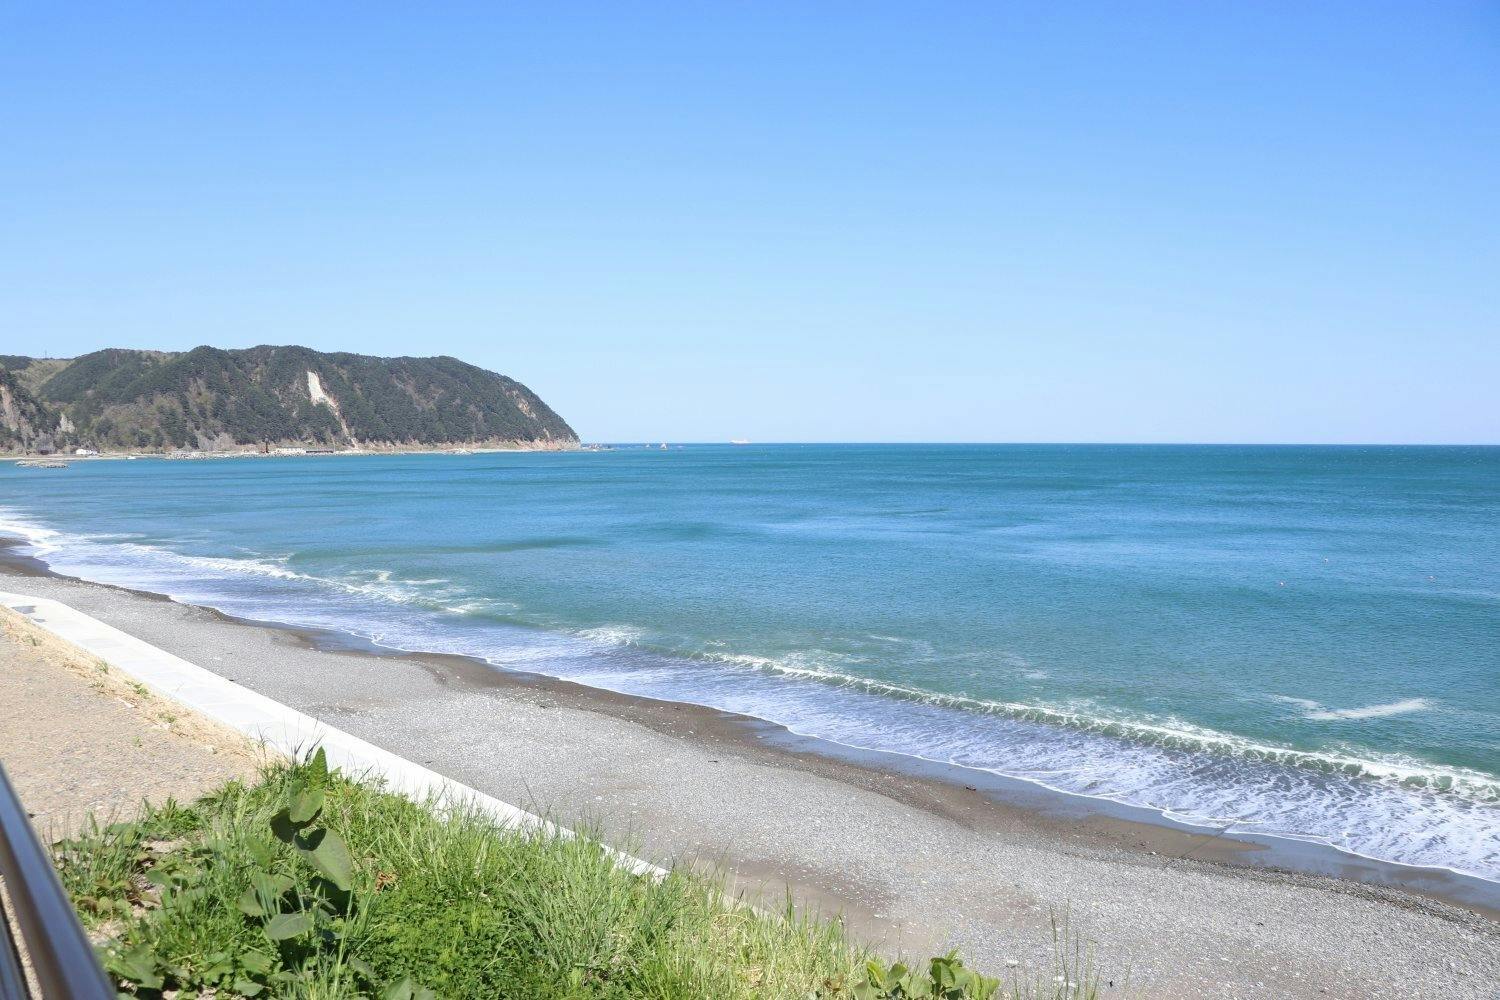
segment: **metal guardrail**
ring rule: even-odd
[[[20,930],[21,941],[14,940],[10,920],[0,911],[0,1000],[114,1000],[116,993],[105,974],[50,861],[47,851],[38,839],[5,770],[0,765],[0,877],[10,904],[10,915]],[[33,995],[21,970],[21,945],[40,992]]]

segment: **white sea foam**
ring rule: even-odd
[[[642,629],[625,625],[609,625],[579,630],[576,634],[585,639],[607,645],[630,646],[639,644],[644,637],[645,633]]]
[[[1348,709],[1326,709],[1307,713],[1306,717],[1315,720],[1363,719],[1380,718],[1426,710],[1433,707],[1433,702],[1425,698],[1413,698],[1395,702]]]
[[[262,577],[323,588],[399,604],[435,604],[448,594],[442,589],[451,583],[445,579],[403,579],[384,569],[355,571],[345,578],[320,576],[289,568],[292,555],[205,556],[179,552],[166,547],[135,541],[119,541],[116,535],[69,535],[41,526],[17,512],[0,507],[0,533],[23,538],[34,555],[56,563],[75,575],[125,585],[137,584],[142,573],[148,577],[143,586],[169,586],[168,596],[203,599],[195,590],[191,595],[181,590],[191,578]]]
[[[845,673],[804,653],[779,659],[741,654],[709,654],[703,658],[772,674],[918,703],[1062,727],[1174,750],[1212,752],[1256,762],[1290,765],[1325,773],[1336,773],[1465,794],[1487,802],[1500,801],[1500,784],[1488,773],[1403,758],[1399,756],[1360,756],[1323,751],[1314,751],[1266,743],[1192,724],[1179,718],[1143,719],[1114,714],[1087,701],[1054,706],[1044,703],[1006,702],[940,693]]]
[[[483,614],[499,615],[512,614],[519,610],[519,606],[513,602],[490,598],[473,598],[446,605],[442,609],[457,615],[464,616]]]
[[[64,537],[60,532],[46,528],[24,517],[20,513],[7,508],[0,507],[0,534],[21,538],[38,556],[56,548]]]
[[[1381,718],[1428,710],[1435,708],[1435,702],[1427,698],[1410,698],[1394,702],[1351,708],[1329,708],[1318,702],[1307,699],[1276,695],[1273,700],[1296,705],[1301,709],[1304,718],[1316,721],[1359,720]]]

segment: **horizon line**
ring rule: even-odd
[[[774,440],[737,442],[727,439],[692,440],[688,439],[653,438],[636,440],[580,439],[580,445],[613,446],[629,445],[656,448],[663,444],[682,446],[732,446],[743,447],[766,446],[1006,446],[1131,447],[1311,447],[1344,448],[1376,447],[1391,448],[1500,448],[1500,442],[1384,442],[1374,441],[1352,442],[1288,441],[1166,441],[992,440],[955,441],[933,440]]]

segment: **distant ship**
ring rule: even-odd
[[[730,443],[733,445],[747,445],[751,442],[747,439],[740,438],[738,439],[731,439]]]

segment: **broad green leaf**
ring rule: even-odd
[[[380,994],[380,1000],[413,1000],[414,984],[409,974],[398,981],[387,986]]]
[[[267,915],[267,911],[256,890],[252,887],[244,892],[237,901],[237,908],[246,915],[252,917],[262,917]]]
[[[289,809],[289,817],[291,822],[299,826],[309,823],[318,815],[324,805],[324,791],[320,788],[311,788],[297,791],[292,797]]]
[[[303,912],[278,914],[267,921],[263,929],[266,936],[273,941],[281,941],[311,932],[315,926],[311,914]]]
[[[409,975],[404,977],[399,981],[388,986],[381,993],[380,1000],[435,1000],[435,993],[431,989],[415,984]]]
[[[111,970],[121,977],[147,989],[160,989],[164,982],[160,963],[146,944],[140,944],[127,951],[114,954],[108,963]]]
[[[299,839],[300,853],[318,872],[341,890],[350,891],[353,883],[353,862],[346,845],[338,835],[330,831],[320,830],[313,836]]]
[[[949,958],[933,958],[930,964],[930,976],[934,990],[939,991],[950,989],[958,983],[958,971],[955,967],[954,959]]]
[[[213,952],[204,957],[201,974],[204,979],[216,980],[232,971],[233,965],[231,956],[225,952]]]

